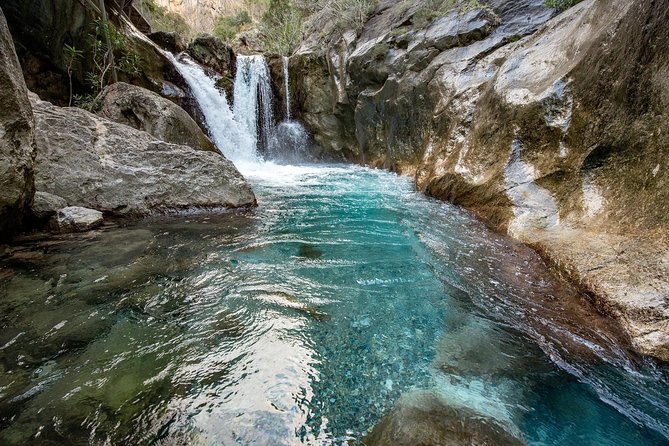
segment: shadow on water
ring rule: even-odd
[[[259,210],[249,214],[196,215],[147,220],[85,234],[29,239],[2,249],[0,261],[0,444],[317,444],[538,444],[667,445],[669,418],[666,369],[631,354],[617,324],[595,313],[576,290],[552,275],[533,251],[489,231],[460,209],[414,194],[408,181],[390,174],[351,167],[273,166],[266,171],[243,172],[253,181],[259,199]]]

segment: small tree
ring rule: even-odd
[[[68,106],[72,106],[73,92],[72,78],[73,68],[76,61],[82,57],[83,53],[81,50],[76,49],[76,47],[65,44],[63,49],[65,57],[66,65],[66,71],[68,76],[69,82],[69,99]]]
[[[264,36],[264,46],[267,51],[287,56],[291,55],[301,40],[301,18],[297,9],[295,9],[289,0],[270,0],[267,12],[263,16],[261,30]]]

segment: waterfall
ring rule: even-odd
[[[188,84],[205,118],[205,122],[213,141],[222,153],[240,168],[248,169],[260,162],[259,150],[272,161],[282,164],[301,163],[309,158],[311,140],[308,133],[300,123],[290,120],[290,108],[288,59],[284,58],[284,79],[286,91],[286,120],[275,127],[272,106],[271,78],[268,64],[263,56],[237,56],[237,70],[234,85],[234,102],[232,110],[224,93],[216,87],[216,79],[211,77],[195,62],[189,56],[182,54],[177,57],[169,53],[165,53]]]
[[[258,157],[256,147],[256,139],[255,132],[249,132],[248,128],[235,117],[224,94],[216,88],[214,79],[208,76],[203,69],[186,55],[182,55],[177,59],[172,54],[165,52],[166,56],[170,59],[181,75],[185,78],[195,97],[205,118],[206,124],[213,141],[222,153],[234,162],[258,162]],[[250,119],[255,120],[255,113],[252,112]]]
[[[269,147],[274,126],[271,100],[272,96],[271,87],[271,78],[269,68],[265,58],[261,55],[246,56],[238,55],[237,60],[237,71],[234,84],[234,114],[235,118],[255,140],[257,146],[264,148]]]
[[[284,79],[285,109],[286,107],[285,121],[290,121],[291,119],[290,97],[289,80],[289,59],[286,55],[283,58],[283,75]]]

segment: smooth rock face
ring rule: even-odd
[[[490,224],[537,248],[547,258],[592,294],[600,311],[618,318],[639,351],[669,361],[669,83],[669,28],[664,25],[669,18],[669,0],[654,2],[613,0],[609,2],[587,0],[557,16],[539,0],[491,0],[487,9],[464,9],[447,1],[426,12],[424,2],[399,2],[383,0],[359,33],[344,33],[324,45],[311,39],[291,59],[297,82],[295,95],[303,112],[303,119],[325,151],[415,176],[418,187],[430,195],[465,206]],[[337,110],[350,110],[342,116]]]
[[[67,207],[67,203],[63,198],[46,192],[36,191],[33,202],[31,206],[31,210],[34,216],[39,220],[45,220],[52,216],[59,210]]]
[[[60,108],[43,101],[31,94],[36,123],[36,186],[38,190],[60,196],[71,206],[85,207],[119,216],[128,215],[136,216],[189,208],[231,208],[255,205],[255,197],[250,187],[231,162],[218,153],[196,150],[188,146],[172,144],[157,140],[149,134],[105,119],[77,108]]]
[[[58,211],[56,215],[52,219],[51,225],[53,229],[63,232],[81,232],[93,229],[101,225],[103,221],[103,214],[99,211],[82,207],[73,206],[66,207]]]
[[[161,140],[172,143],[186,145],[200,150],[217,151],[215,146],[204,133],[197,124],[182,108],[152,92],[143,88],[119,82],[107,87],[102,94],[100,116],[132,127],[146,132]]]
[[[0,9],[0,204],[0,240],[9,237],[19,229],[34,193],[33,162],[35,151],[33,128],[33,117],[25,83],[4,15]]]

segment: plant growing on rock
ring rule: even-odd
[[[548,7],[552,7],[559,11],[563,11],[581,2],[583,0],[544,0],[544,4]]]
[[[180,35],[187,37],[191,35],[192,30],[184,18],[180,15],[170,11],[166,8],[155,3],[155,0],[142,0],[140,4],[143,12],[147,17],[151,23],[153,31],[175,32]]]
[[[73,69],[75,62],[81,58],[83,54],[83,51],[77,49],[76,47],[65,44],[63,49],[65,57],[66,63],[66,72],[68,76],[69,84],[69,99],[68,106],[72,106],[73,92],[72,79]]]
[[[241,31],[243,26],[251,23],[252,19],[250,14],[245,9],[232,16],[221,16],[217,21],[213,31],[213,34],[227,42],[233,39]]]
[[[117,69],[131,76],[137,76],[141,74],[141,57],[128,49],[126,37],[109,22],[98,18],[93,24],[88,36],[91,65],[92,69],[84,74],[85,81],[89,85],[91,92],[87,94],[75,95],[71,97],[76,106],[90,110],[94,109],[104,87],[110,83],[110,74]]]
[[[261,23],[261,31],[264,37],[263,44],[267,52],[288,56],[292,54],[302,38],[301,27],[302,18],[300,13],[292,4],[289,0],[270,0],[269,6],[267,12],[263,15]]]

